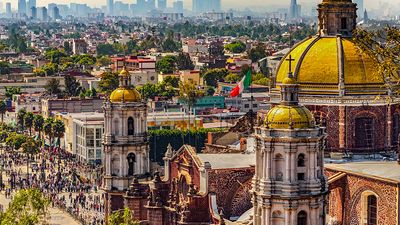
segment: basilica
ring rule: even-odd
[[[352,38],[352,32],[356,28],[357,6],[350,0],[324,0],[318,5],[319,23],[318,34],[300,42],[290,50],[279,65],[270,94],[273,107],[268,112],[257,115],[254,131],[247,138],[247,149],[240,152],[208,152],[198,153],[193,147],[186,145],[176,150],[169,145],[165,152],[163,173],[155,172],[151,180],[145,178],[151,173],[146,123],[147,107],[140,95],[130,83],[130,78],[125,70],[120,71],[120,84],[104,104],[105,118],[105,134],[103,140],[105,153],[103,187],[106,192],[106,215],[123,208],[129,208],[140,224],[157,225],[204,225],[208,224],[265,225],[338,225],[342,224],[361,225],[399,225],[399,208],[400,166],[395,162],[379,162],[375,161],[330,163],[324,160],[325,152],[360,153],[372,153],[395,150],[398,142],[400,106],[396,93],[397,85],[375,73],[373,60],[358,49]],[[236,130],[249,131],[239,123]]]

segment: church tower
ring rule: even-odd
[[[318,17],[319,35],[324,36],[334,36],[339,34],[345,36],[352,36],[352,31],[356,28],[357,18],[357,4],[353,3],[352,4],[352,0],[323,0],[321,4],[318,5],[318,10],[319,14]]]
[[[103,189],[108,193],[108,200],[112,203],[109,209],[114,210],[119,207],[115,204],[120,198],[122,202],[122,195],[129,187],[133,180],[134,176],[141,175],[148,173],[150,168],[149,159],[149,148],[147,138],[147,107],[146,103],[142,101],[141,97],[137,90],[131,85],[131,77],[128,71],[124,69],[119,73],[119,87],[112,92],[108,100],[104,104],[104,111],[105,115],[104,124],[105,129],[103,137],[104,155],[104,168]]]
[[[325,197],[328,191],[323,171],[323,155],[325,134],[322,128],[316,127],[314,117],[308,109],[298,104],[298,84],[290,71],[288,76],[283,81],[281,85],[281,99],[280,104],[272,108],[268,113],[265,118],[255,130],[256,146],[256,166],[252,189],[254,210],[254,225],[324,225]],[[289,56],[289,68],[294,59]]]

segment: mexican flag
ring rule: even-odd
[[[239,95],[246,89],[251,85],[252,79],[251,70],[249,70],[245,76],[242,79],[231,92],[230,95],[231,97],[235,97]]]

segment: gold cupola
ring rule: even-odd
[[[129,102],[140,102],[142,99],[140,94],[131,84],[131,78],[130,73],[126,70],[125,66],[120,72],[119,77],[119,87],[111,93],[110,97],[110,101],[113,103],[117,103],[122,102],[120,103]]]
[[[280,104],[272,108],[267,114],[265,124],[268,128],[273,129],[303,129],[312,128],[315,126],[315,122],[314,118],[312,114],[305,106],[299,105],[298,94],[299,85],[297,83],[291,71],[291,66],[294,59],[290,56],[288,60],[289,62],[289,72],[287,77],[282,81],[281,87],[281,99]]]

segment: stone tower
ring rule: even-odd
[[[270,110],[265,118],[255,130],[256,146],[256,167],[252,190],[254,210],[254,225],[324,225],[325,197],[328,191],[323,171],[323,146],[325,135],[323,130],[315,125],[314,117],[308,109],[298,104],[298,86],[290,71],[289,76],[282,81],[281,88],[281,103]]]
[[[140,95],[131,84],[131,77],[128,71],[124,69],[119,73],[119,87],[112,92],[108,100],[104,103],[105,121],[104,125],[105,129],[103,137],[104,155],[104,169],[103,188],[107,193],[108,200],[106,206],[106,210],[113,210],[121,208],[123,205],[122,196],[129,187],[133,180],[134,176],[139,176],[148,173],[150,168],[149,161],[149,148],[147,138],[147,105],[142,100]]]
[[[323,0],[323,2],[318,5],[318,10],[319,14],[318,17],[319,35],[324,36],[334,36],[336,35],[351,36],[353,31],[356,27],[357,15],[357,4],[353,3],[352,4],[352,0]]]

